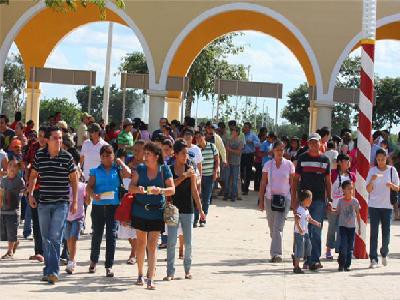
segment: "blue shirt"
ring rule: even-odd
[[[153,220],[162,220],[165,201],[165,195],[160,195],[137,194],[132,206],[132,214],[134,217],[138,217],[142,219]],[[165,165],[161,166],[157,175],[154,179],[150,180],[147,175],[147,165],[141,164],[137,166],[136,172],[138,173],[138,186],[142,186],[145,188],[152,186],[163,188],[165,188],[165,182],[168,178],[172,178],[172,174],[170,168]],[[145,205],[153,207],[146,211]],[[163,171],[163,175],[161,175],[161,171]],[[158,206],[158,209],[154,208]]]
[[[120,201],[118,193],[119,188],[120,184],[120,179],[118,174],[119,168],[114,164],[108,172],[105,169],[101,163],[97,168],[90,169],[89,175],[94,176],[96,180],[94,188],[94,194],[101,194],[107,192],[114,192],[114,197],[109,199],[103,199],[99,201],[93,200],[92,205],[119,205]]]
[[[381,147],[376,144],[372,144],[371,148],[370,163],[370,164],[374,165],[375,163],[376,157],[376,153],[379,149],[383,149]]]
[[[274,145],[266,140],[261,144],[260,149],[260,151],[263,152],[267,152],[271,151],[272,145]],[[263,167],[265,163],[272,159],[272,156],[268,155],[269,156],[264,156],[262,159],[262,165]]]
[[[246,154],[255,152],[255,146],[259,144],[260,143],[259,139],[257,135],[251,131],[245,134],[245,141],[243,153],[247,153]],[[250,141],[253,143],[248,143]]]

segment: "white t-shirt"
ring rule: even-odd
[[[300,218],[299,222],[302,229],[304,233],[308,233],[308,221],[310,216],[309,211],[308,209],[301,206],[299,206],[296,211],[296,213]],[[300,233],[295,223],[294,228],[294,232],[296,233]]]
[[[189,147],[188,152],[193,154],[194,156],[194,158],[193,159],[196,164],[196,165],[202,162],[203,161],[202,152],[201,154],[201,149],[196,145],[192,144],[190,148]]]
[[[336,160],[338,156],[338,151],[334,150],[329,150],[324,153],[324,154],[330,161],[331,169],[336,169]]]
[[[90,169],[95,168],[99,166],[101,162],[100,155],[100,150],[102,146],[107,145],[108,145],[107,141],[106,143],[101,137],[98,143],[94,145],[90,139],[83,142],[81,153],[81,156],[84,156],[83,172],[85,180],[89,180],[89,175]]]
[[[339,201],[339,199],[343,197],[343,190],[340,185],[340,183],[342,183],[345,181],[351,181],[351,179],[348,174],[349,173],[344,173],[346,174],[340,175],[338,175],[336,179],[332,184],[332,206],[333,208],[337,208],[337,205]],[[340,176],[340,180],[339,177]]]
[[[376,167],[371,168],[368,174],[366,181],[367,185],[369,183],[373,175],[378,175],[378,177],[375,181],[373,185],[373,190],[369,195],[369,199],[368,203],[369,207],[379,208],[394,209],[390,202],[390,189],[385,185],[389,182],[396,184],[394,185],[399,185],[399,179],[397,171],[394,167],[388,166],[385,171],[381,171]],[[391,169],[392,171],[392,181],[391,178]]]

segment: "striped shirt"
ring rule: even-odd
[[[219,155],[215,145],[213,143],[207,142],[205,148],[201,149],[202,157],[203,155],[202,168],[202,175],[205,176],[212,176],[213,174],[214,169],[215,165],[214,158],[215,155]]]
[[[37,171],[40,177],[40,196],[39,203],[54,203],[62,201],[69,201],[69,190],[70,184],[69,175],[75,171],[75,165],[72,156],[66,151],[61,149],[57,156],[51,158],[47,147],[42,149],[37,152],[34,160],[32,166],[35,171]]]
[[[309,152],[305,152],[298,157],[298,159],[295,172],[300,176],[300,189],[305,190],[310,190],[313,195],[313,201],[325,201],[326,197],[326,179],[329,174],[330,176],[330,162],[328,158],[324,155],[314,156],[309,155]]]

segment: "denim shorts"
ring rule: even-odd
[[[79,240],[80,236],[80,232],[83,227],[83,220],[81,219],[77,220],[71,221],[66,221],[66,224],[64,230],[64,239],[67,240],[74,238],[77,240]]]
[[[2,216],[0,212],[0,228],[1,234],[0,241],[16,242],[17,240],[17,234],[19,223],[19,217],[18,213],[2,214]]]
[[[295,253],[295,258],[298,259],[311,256],[311,243],[308,232],[303,235],[299,234],[300,233],[295,232],[294,237],[295,235],[295,248],[294,255]]]

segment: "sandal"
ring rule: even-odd
[[[174,276],[167,276],[163,278],[163,281],[170,281],[174,280]]]
[[[192,275],[189,273],[187,274],[185,274],[185,279],[191,280],[192,279]]]
[[[135,257],[131,257],[127,260],[127,264],[129,265],[133,265],[137,262],[136,261]]]
[[[144,284],[144,279],[143,275],[139,275],[137,279],[136,284],[138,286],[143,286]]]
[[[13,259],[13,254],[8,252],[6,254],[1,257],[1,259]]]
[[[154,285],[154,280],[150,279],[148,279],[147,282],[147,289],[150,290],[155,290],[156,288],[155,283]]]

